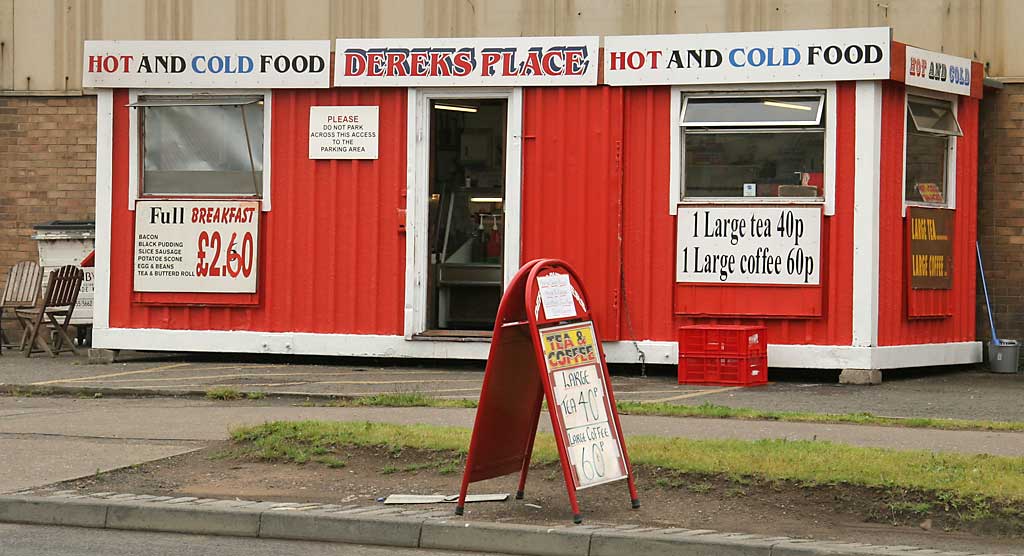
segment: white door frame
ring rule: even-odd
[[[412,88],[408,89],[407,143],[406,259],[404,333],[406,339],[425,331],[427,324],[428,257],[430,132],[430,103],[432,99],[507,99],[504,223],[504,280],[506,288],[519,267],[522,169],[522,118],[523,96],[521,87],[500,88],[460,87],[456,88]]]

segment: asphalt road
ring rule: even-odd
[[[349,556],[473,556],[471,553],[311,542],[123,531],[113,530],[7,524],[0,524],[0,554],[7,556],[136,556],[194,556],[215,554],[219,556],[278,556],[286,554],[309,556],[344,555]]]
[[[157,356],[133,353],[127,355],[125,361],[109,365],[86,365],[84,359],[66,355],[59,358],[0,356],[0,385],[29,385],[44,387],[143,389],[170,392],[177,390],[205,391],[216,387],[270,393],[360,395],[383,393],[416,393],[443,398],[478,398],[483,376],[483,365],[479,362],[360,361],[351,359],[244,355],[223,355]],[[697,405],[705,403],[766,410],[826,413],[852,413],[867,412],[882,416],[952,418],[1024,422],[1024,375],[1002,375],[961,368],[884,372],[884,383],[878,386],[841,386],[835,383],[835,374],[819,371],[784,372],[773,369],[768,376],[773,382],[765,386],[746,388],[677,384],[672,366],[649,367],[648,377],[640,377],[637,368],[613,368],[612,380],[617,400]]]

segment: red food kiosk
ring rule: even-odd
[[[771,367],[872,370],[981,361],[974,330],[977,143],[982,71],[978,63],[893,42],[888,28],[718,34],[585,37],[354,39],[327,41],[86,41],[83,81],[98,94],[95,347],[121,349],[483,359],[501,291],[523,262],[540,257],[564,258],[587,283],[609,362],[676,363],[679,326],[705,323],[766,325]]]

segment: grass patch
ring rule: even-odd
[[[206,390],[205,397],[211,400],[231,401],[238,400],[243,398],[243,394],[237,390],[231,388],[221,387]]]
[[[753,420],[772,420],[777,421],[888,426],[915,428],[927,428],[949,430],[980,430],[1014,432],[1024,431],[1024,423],[1020,422],[981,421],[954,419],[881,417],[868,413],[828,414],[797,412],[764,411],[746,408],[736,408],[709,403],[693,406],[651,402],[633,402],[617,402],[618,411],[625,414],[640,415],[684,417],[721,418]]]
[[[636,415],[778,421],[838,424],[851,424],[951,430],[975,430],[1013,432],[1024,432],[1024,422],[1011,422],[932,418],[906,418],[877,416],[867,412],[842,414],[774,411],[768,411],[746,408],[735,408],[706,402],[697,406],[654,402],[621,401],[616,403],[619,413]],[[410,393],[388,393],[335,401],[325,405],[347,407],[362,407],[366,406],[397,407],[477,408],[478,400],[466,399],[442,399],[414,392]],[[319,405],[311,403],[304,405]]]
[[[684,473],[726,476],[741,486],[750,480],[783,480],[808,486],[845,484],[886,489],[909,489],[935,493],[954,511],[959,505],[977,512],[977,497],[1024,503],[1024,458],[893,450],[857,447],[818,441],[759,440],[703,440],[638,436],[629,438],[628,447],[634,464]],[[359,422],[301,422],[275,422],[233,429],[231,434],[241,454],[266,460],[306,463],[319,451],[334,451],[347,446],[382,446],[394,454],[405,448],[465,454],[471,433],[468,429],[419,425],[399,425]],[[538,463],[551,463],[558,459],[551,435],[538,435],[532,459]]]
[[[264,392],[256,391],[251,391],[244,394],[248,400],[259,400],[263,399],[267,396]]]
[[[477,400],[463,399],[443,399],[430,396],[417,392],[409,392],[405,393],[385,393],[348,399],[342,399],[330,403],[331,406],[346,407],[380,406],[385,407],[428,407],[451,408],[476,408],[478,404]]]

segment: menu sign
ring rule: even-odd
[[[820,283],[821,251],[820,246],[822,213],[820,207],[796,207],[784,206],[752,207],[684,206],[679,208],[677,226],[676,282],[684,283],[816,285]]]
[[[907,236],[910,283],[912,289],[948,290],[952,288],[953,250],[953,211],[949,209],[914,207],[908,207],[907,226]]]
[[[627,473],[610,413],[607,390],[604,380],[593,324],[589,321],[571,325],[540,329],[539,333],[560,423],[563,430],[575,485],[579,489],[605,483],[626,477]]]
[[[255,293],[256,289],[260,204],[254,201],[139,201],[136,205],[134,290],[138,292]]]

